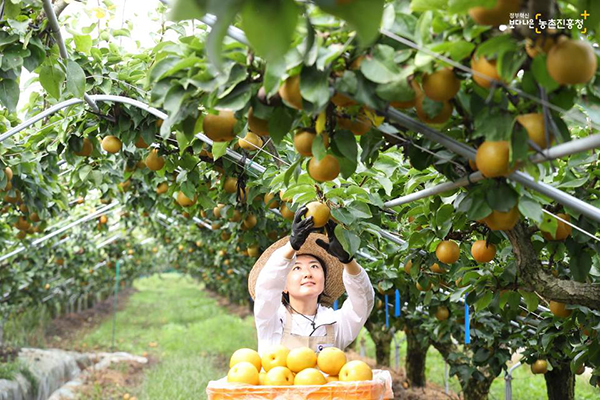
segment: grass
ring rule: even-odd
[[[15,347],[44,347],[44,343],[45,330],[52,318],[50,308],[45,305],[26,307],[22,312],[9,315],[4,325],[4,343]]]
[[[0,380],[13,380],[18,373],[24,376],[26,380],[30,383],[33,390],[31,394],[35,395],[37,394],[38,382],[36,377],[32,373],[27,366],[20,361],[16,359],[10,362],[0,363]]]
[[[117,313],[116,324],[116,350],[142,355],[145,351],[161,360],[158,364],[146,372],[141,386],[131,392],[140,399],[169,400],[204,398],[207,383],[225,376],[228,369],[228,359],[235,350],[242,347],[258,348],[253,319],[248,317],[244,320],[234,315],[230,315],[203,291],[201,286],[190,278],[176,274],[163,274],[140,279],[133,286],[139,291],[132,295],[123,311]],[[110,349],[112,344],[112,319],[106,321],[93,331],[78,339],[76,345],[88,348]]]
[[[513,371],[512,390],[513,398],[518,399],[530,398],[541,399],[547,398],[545,381],[543,376],[532,374],[527,364],[522,366]],[[428,381],[444,387],[444,361],[440,353],[432,347],[430,347],[427,354],[426,369],[426,377]],[[575,398],[579,400],[594,400],[600,398],[600,389],[591,386],[588,381],[588,377],[576,376]],[[505,398],[505,387],[504,374],[501,374],[492,384],[489,396],[490,400],[500,400]],[[375,358],[375,346],[367,330],[363,328],[358,338],[359,342],[362,336],[365,338],[365,347],[366,357]],[[396,340],[400,341],[400,367],[403,368],[406,356],[406,344],[404,332],[398,332],[396,335]],[[461,389],[458,379],[455,377],[450,377],[449,382],[449,389],[455,393],[459,393]],[[395,346],[392,344],[391,359],[392,366],[395,366]]]

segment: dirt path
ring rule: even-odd
[[[69,313],[53,320],[46,330],[46,346],[50,348],[58,348],[67,350],[82,351],[90,351],[84,347],[79,347],[74,339],[94,329],[107,319],[112,316],[114,297],[112,295],[103,301],[97,303],[92,307],[79,313]],[[135,291],[132,287],[119,292],[117,309],[122,310],[126,305],[129,298]]]

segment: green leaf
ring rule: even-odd
[[[12,0],[8,0],[3,2],[4,11],[6,18],[14,19],[18,17],[21,11],[21,8],[20,1]]]
[[[432,119],[439,115],[444,107],[444,103],[429,99],[429,98],[425,96],[422,101],[422,107],[424,111],[428,118]]]
[[[242,27],[251,45],[258,55],[265,59],[268,62],[281,60],[289,49],[292,43],[292,38],[297,24],[299,13],[299,8],[293,0],[246,0],[241,13],[242,17]]]
[[[206,0],[176,0],[171,3],[171,9],[169,15],[169,19],[172,21],[178,21],[192,19],[200,19],[204,16],[207,2]]]
[[[343,74],[341,78],[336,80],[335,85],[335,90],[344,93],[351,96],[355,94],[357,90],[358,86],[358,81],[355,72],[346,70]]]
[[[302,164],[303,158],[299,157],[296,161],[291,164],[285,172],[284,175],[284,183],[287,187],[289,184],[289,182],[292,176],[299,169],[301,162]]]
[[[192,67],[196,65],[200,65],[202,63],[202,59],[198,57],[188,57],[179,61],[166,71],[160,75],[159,80],[173,75],[182,70]]]
[[[20,91],[19,86],[16,81],[9,79],[4,79],[0,81],[0,101],[9,112],[16,112],[16,109],[20,95]]]
[[[531,70],[535,79],[541,86],[547,90],[547,92],[551,92],[559,88],[560,86],[549,74],[547,69],[546,62],[546,55],[540,54],[533,59],[531,66]]]
[[[401,72],[394,59],[395,52],[392,47],[385,45],[376,45],[373,49],[371,57],[367,57],[361,62],[360,69],[364,76],[369,80],[376,83],[384,84],[399,80]]]
[[[265,71],[264,79],[263,84],[265,90],[268,97],[270,97],[276,93],[279,88],[281,79],[286,71],[286,66],[282,59],[282,62],[272,62],[267,64]]]
[[[458,289],[453,291],[450,297],[450,301],[455,303],[459,301],[462,299],[466,291],[469,290],[469,286],[465,286],[467,287],[458,288]]]
[[[483,137],[487,140],[492,141],[510,140],[514,123],[514,119],[511,115],[496,108],[486,108],[481,112],[476,114],[474,120],[474,129],[475,127],[474,137]]]
[[[528,155],[529,146],[528,141],[529,137],[525,129],[521,126],[518,126],[514,129],[511,144],[510,159],[511,163],[522,160],[526,160]]]
[[[516,204],[518,200],[519,196],[517,192],[511,186],[503,182],[493,186],[486,191],[487,202],[490,207],[495,210],[502,212],[507,212],[511,210]]]
[[[6,32],[2,31],[0,31],[0,46],[4,46],[11,43],[15,42],[19,40],[19,36],[17,35],[10,35]]]
[[[330,95],[328,79],[329,75],[329,71],[319,71],[315,66],[310,68],[303,68],[300,80],[300,89],[302,98],[314,104],[319,109],[325,106],[329,101]]]
[[[571,240],[566,243],[569,252],[570,260],[569,265],[569,269],[574,280],[580,282],[585,282],[588,276],[592,266],[592,258],[589,252],[584,248],[578,244],[572,244],[575,242]]]
[[[415,98],[416,94],[412,87],[411,87],[406,79],[401,79],[385,84],[381,84],[377,86],[376,91],[377,95],[384,100],[391,102],[400,101],[404,102],[413,100]]]
[[[527,55],[520,50],[515,50],[504,51],[498,59],[497,69],[502,79],[508,82],[512,81],[518,71],[527,58]]]
[[[37,38],[32,38],[27,49],[32,53],[23,60],[23,65],[28,71],[32,72],[39,66],[43,63],[46,57],[46,51],[43,43]]]
[[[356,218],[352,213],[352,212],[348,210],[345,208],[334,208],[331,210],[331,214],[333,218],[346,225],[349,225],[355,222]]]
[[[81,181],[85,181],[87,177],[90,173],[92,171],[92,167],[89,165],[84,165],[79,169],[78,174]]]
[[[385,0],[355,0],[351,2],[340,2],[328,0],[315,0],[315,3],[325,11],[335,16],[346,20],[353,29],[357,31],[357,35],[361,46],[367,46],[371,43],[378,37],[384,9]]]
[[[83,98],[85,91],[85,74],[83,70],[76,62],[69,60],[67,64],[67,90],[75,97],[79,98]]]
[[[283,139],[287,135],[291,128],[294,120],[294,113],[289,108],[285,107],[278,107],[274,109],[274,110],[268,123],[268,127],[270,136],[275,144],[279,144]]]
[[[355,200],[347,205],[347,209],[351,212],[354,217],[357,218],[367,219],[372,217],[372,214],[368,204],[358,200]]]
[[[350,160],[354,160],[356,161],[358,153],[358,148],[355,136],[349,131],[341,130],[342,131],[337,131],[333,137],[333,141],[334,141],[337,148],[344,157]]]
[[[448,51],[450,58],[457,62],[461,61],[467,57],[472,53],[475,48],[475,44],[473,43],[462,40],[458,41],[449,43],[451,44]]]
[[[496,56],[508,51],[514,50],[518,50],[519,46],[517,44],[516,40],[511,37],[511,35],[498,35],[489,39],[477,47],[476,54],[475,52],[476,57],[486,56],[486,58],[492,59]]]
[[[57,66],[53,65],[51,66],[46,66],[42,67],[39,76],[40,83],[45,90],[53,97],[56,99],[60,99],[61,91],[61,87],[65,79],[65,75],[63,71]]]
[[[518,210],[526,217],[539,224],[542,220],[543,213],[541,205],[536,201],[528,197],[524,196],[519,199]]]
[[[473,357],[473,361],[478,364],[482,364],[483,363],[489,359],[491,354],[491,351],[484,347],[480,347],[475,353]]]
[[[312,151],[313,156],[315,157],[317,161],[321,161],[325,156],[327,154],[327,150],[324,145],[322,134],[318,135],[317,134],[313,140],[311,149]]]
[[[496,4],[497,0],[448,0],[448,12],[452,14],[466,14],[468,11],[470,9],[477,6],[482,6],[488,8],[493,8]]]
[[[446,9],[448,5],[448,0],[412,0],[410,5],[411,11],[415,12],[436,11],[441,11]]]
[[[212,146],[212,149],[213,159],[216,160],[226,154],[226,151],[228,147],[229,142],[214,142]]]
[[[226,96],[216,102],[215,106],[224,109],[228,109],[234,111],[240,110],[246,106],[250,100],[252,95],[252,91],[250,89],[250,83],[244,82],[235,87],[236,88]]]
[[[485,200],[483,195],[479,195],[475,196],[472,196],[472,202],[470,207],[467,213],[467,218],[474,220],[479,220],[486,217],[491,214],[492,210],[489,206]]]
[[[352,256],[357,252],[360,245],[360,238],[354,234],[345,229],[341,225],[337,225],[334,232],[336,237],[339,241],[345,251],[349,253]]]
[[[208,11],[216,16],[218,20],[213,25],[206,41],[206,50],[208,59],[220,72],[223,68],[223,40],[230,25],[234,23],[235,17],[243,5],[243,1],[239,0],[208,0]]]
[[[74,35],[74,41],[76,49],[81,52],[87,55],[90,55],[90,51],[92,47],[92,39],[90,35]]]
[[[153,65],[150,70],[149,79],[151,83],[153,83],[161,79],[164,74],[180,61],[180,58],[172,56],[170,56],[162,59]]]
[[[452,217],[454,214],[454,207],[450,204],[445,204],[437,210],[436,215],[436,224],[438,231],[437,237],[443,238],[447,235],[450,230],[452,226]]]
[[[529,312],[533,312],[537,310],[539,304],[539,300],[538,296],[534,293],[525,291],[526,290],[519,289],[518,291],[522,296],[526,303]]]
[[[344,157],[335,157],[337,158],[340,165],[341,173],[342,177],[346,178],[346,179],[350,177],[355,173],[358,166],[357,161],[358,160],[351,160]]]
[[[553,235],[555,235],[558,227],[558,220],[555,218],[547,214],[544,214],[543,217],[541,224],[540,223],[539,228],[543,231],[551,233]]]
[[[182,154],[188,146],[189,145],[189,141],[187,137],[184,132],[178,131],[176,133],[176,141],[177,139],[180,154]]]

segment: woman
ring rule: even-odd
[[[258,351],[262,356],[272,345],[281,344],[291,349],[306,346],[318,352],[325,347],[333,346],[344,350],[358,335],[373,308],[374,300],[374,291],[366,271],[344,250],[334,234],[335,224],[330,220],[326,226],[328,236],[315,233],[312,217],[303,218],[308,208],[304,207],[295,212],[291,236],[281,239],[269,247],[256,262],[249,276],[249,291],[254,300],[254,314],[258,337]],[[332,310],[331,305],[345,290],[348,294],[348,298],[339,310]]]

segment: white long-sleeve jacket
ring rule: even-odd
[[[258,338],[258,352],[262,355],[271,346],[280,343],[284,327],[286,310],[281,300],[282,293],[285,287],[287,276],[295,262],[296,256],[289,260],[283,256],[283,247],[273,253],[258,276],[255,291],[254,315]],[[348,297],[339,310],[319,305],[315,321],[317,329],[312,336],[324,336],[327,332],[325,326],[334,322],[335,340],[335,346],[343,350],[356,338],[371,312],[374,302],[374,290],[366,272],[361,266],[361,272],[357,275],[351,275],[343,271],[343,281]],[[292,334],[307,336],[312,332],[311,322],[297,314],[292,314]]]

